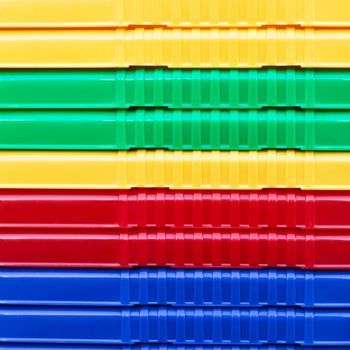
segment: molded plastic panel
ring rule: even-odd
[[[330,272],[264,269],[265,270],[219,270],[215,269],[199,270],[191,270],[155,268],[149,269],[144,268],[128,270],[76,270],[0,269],[0,301],[2,305],[38,305],[115,306],[154,305],[191,306],[248,307],[277,306],[294,306],[328,308],[345,308],[350,307],[350,272]]]
[[[165,107],[183,109],[255,109],[265,107],[301,107],[307,109],[350,109],[350,70],[275,69],[233,69],[173,70],[157,68],[155,69],[82,70],[0,70],[0,108],[7,109],[70,109],[106,109],[137,107]]]
[[[251,189],[274,188],[294,188],[324,190],[350,190],[350,152],[325,152],[279,151],[274,150],[264,151],[190,151],[139,150],[135,151],[27,151],[0,151],[0,188],[36,188],[119,189],[126,189],[140,187],[162,187],[174,189]]]
[[[180,230],[156,229],[121,230],[111,229],[100,230],[70,229],[62,230],[46,229],[1,229],[0,234],[0,266],[15,267],[64,267],[87,268],[125,268],[137,266],[144,267],[164,266],[180,268],[245,268],[284,267],[312,269],[350,269],[350,236],[347,231],[301,231],[297,233],[292,229],[270,229],[253,231],[235,230]]]
[[[118,68],[136,66],[165,66],[171,68],[256,68],[274,66],[294,66],[308,68],[350,68],[350,28],[325,28],[309,29],[293,27],[289,28],[231,29],[175,29],[171,28],[95,29],[9,29],[0,31],[0,68]]]
[[[1,0],[0,5],[0,28],[36,28],[85,27],[89,28],[98,27],[124,27],[129,25],[136,26],[204,27],[253,27],[267,25],[298,25],[308,27],[328,27],[349,26],[349,20],[347,13],[349,9],[349,4],[347,0],[316,0],[312,1],[298,0],[257,0],[218,0],[214,2],[210,0],[78,0],[72,1],[68,0]]]
[[[0,149],[83,150],[124,150],[140,148],[179,150],[258,150],[267,148],[335,151],[342,150],[350,150],[350,110],[311,110],[283,109],[240,110],[180,110],[149,109],[112,110],[45,110],[25,111],[12,110],[0,111]]]
[[[0,350],[52,350],[106,350],[261,350],[300,350],[300,346],[286,345],[261,345],[257,346],[245,345],[241,346],[235,345],[182,345],[160,344],[144,344],[122,345],[87,345],[89,344],[82,345],[52,344],[48,345],[42,344],[5,344],[0,344]],[[334,347],[324,347],[323,345],[322,350],[349,350],[350,346]],[[301,350],[319,350],[319,347],[307,346],[308,347],[303,346]]]
[[[310,191],[274,189],[253,191],[188,190],[150,189],[113,190],[13,190],[0,190],[0,227],[5,228],[31,229],[42,228],[48,232],[52,229],[83,229],[87,234],[90,229],[100,230],[142,228],[204,229],[208,232],[223,228],[252,230],[267,228],[288,229],[296,233],[301,229],[334,230],[350,230],[350,191]]]
[[[239,345],[280,344],[321,345],[327,346],[350,345],[350,324],[349,309],[331,309],[327,310],[290,308],[254,308],[250,309],[222,308],[195,308],[151,307],[118,308],[40,307],[8,307],[2,306],[0,310],[0,339],[4,342],[23,342],[49,343],[111,344],[156,343],[193,344],[235,344]]]

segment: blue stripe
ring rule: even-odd
[[[103,306],[160,305],[187,306],[249,307],[272,306],[298,306],[310,308],[345,308],[350,307],[350,272],[336,272],[264,269],[260,270],[226,270],[212,269],[202,270],[198,269],[192,270],[157,268],[145,269],[102,270],[12,269],[0,269],[0,304],[11,305],[22,305]]]
[[[273,345],[290,344],[312,346],[350,346],[350,309],[312,309],[290,308],[209,308],[145,307],[120,308],[114,307],[89,308],[85,307],[10,307],[2,306],[0,310],[0,342],[14,343],[95,344],[101,345],[106,344],[162,343],[199,345],[203,344],[232,345],[254,345],[269,344]]]

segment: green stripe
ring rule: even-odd
[[[304,150],[350,150],[350,111],[325,110],[309,111],[288,109],[280,110],[210,110],[139,110],[110,110],[22,111],[0,111],[0,149],[41,149],[112,150],[136,148],[164,148],[182,150],[255,150],[265,148],[296,148]]]
[[[106,108],[153,107],[185,108],[192,109],[200,108],[253,109],[264,107],[295,107],[325,109],[350,109],[350,70],[273,69],[249,70],[221,69],[212,70],[148,69],[122,70],[0,70],[0,108],[32,108],[36,109],[65,108],[87,109],[92,108],[102,109]]]

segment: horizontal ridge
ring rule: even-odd
[[[208,269],[204,270],[153,268],[136,268],[131,270],[99,270],[11,269],[0,269],[0,299],[1,305],[19,305],[104,306],[166,305],[175,306],[239,307],[294,306],[328,308],[350,308],[350,272],[329,272],[267,269],[261,270],[228,270]]]
[[[286,28],[242,29],[189,29],[137,28],[135,29],[59,29],[53,30],[37,29],[33,30],[23,29],[0,31],[0,68],[112,68],[136,66],[165,66],[171,68],[256,68],[272,66],[298,66],[306,68],[350,68],[350,29],[321,28],[317,29]]]
[[[264,151],[196,151],[190,152],[157,150],[153,151],[137,150],[139,151],[54,151],[0,151],[0,188],[47,188],[126,189],[138,187],[164,187],[174,189],[226,189],[299,188],[303,189],[344,190],[350,189],[350,152],[326,152],[278,151],[274,150]]]
[[[123,190],[0,190],[0,228],[37,229],[83,229],[87,234],[90,229],[114,229],[147,228],[201,229],[212,230],[223,228],[236,229],[288,228],[298,234],[298,229],[337,230],[350,230],[350,191],[310,191],[274,189],[253,191],[249,190],[237,191],[201,190],[138,189]]]
[[[278,230],[270,229],[253,231],[235,230],[179,230],[171,229],[105,230],[91,230],[87,233],[85,229],[1,229],[0,234],[0,266],[51,267],[100,268],[114,268],[140,266],[160,266],[194,268],[234,268],[295,267],[311,269],[350,269],[350,258],[348,253],[350,248],[350,237],[346,231],[303,231],[296,233],[290,229]]]
[[[350,70],[272,69],[217,69],[173,70],[156,68],[158,69],[81,70],[0,70],[0,109],[65,109],[69,108],[88,109],[107,109],[138,107],[161,107],[195,109],[255,109],[265,107],[301,107],[307,109],[350,109],[350,98],[347,92],[350,90]]]
[[[106,308],[84,308],[72,307],[68,308],[40,307],[9,307],[1,306],[0,311],[0,321],[2,325],[0,332],[0,340],[8,342],[19,342],[54,343],[69,344],[73,343],[84,344],[121,344],[144,343],[203,344],[234,345],[289,344],[335,346],[350,345],[349,334],[350,321],[348,309],[338,310],[321,310],[285,308],[259,308],[255,309],[215,308],[166,308],[162,307]],[[335,323],[338,331],[333,332]]]
[[[89,28],[100,27],[151,26],[192,27],[253,27],[267,25],[283,26],[288,25],[299,25],[309,27],[322,26],[320,27],[348,26],[349,20],[346,14],[348,8],[346,0],[333,0],[331,5],[328,0],[319,0],[315,2],[306,2],[295,0],[255,0],[247,3],[247,0],[219,0],[214,2],[210,0],[175,0],[171,1],[163,0],[101,0],[97,2],[93,0],[84,0],[84,2],[74,2],[67,0],[60,0],[59,5],[55,2],[39,0],[33,0],[26,2],[19,0],[2,0],[0,4],[0,28],[38,28],[85,27]]]
[[[0,149],[105,150],[126,150],[140,148],[179,150],[259,150],[268,148],[335,151],[339,150],[350,151],[349,137],[350,133],[350,111],[328,110],[263,109],[259,110],[181,110],[153,109],[112,110],[46,110],[24,111],[12,110],[0,111]]]
[[[121,345],[116,344],[114,345],[99,345],[101,344],[91,345],[85,344],[82,346],[78,344],[51,344],[49,345],[33,343],[29,344],[5,344],[0,344],[0,350],[8,349],[17,350],[54,350],[52,349],[61,350],[65,349],[70,350],[143,350],[262,350],[300,350],[300,345],[260,345],[256,346],[250,345],[241,345],[243,346],[235,345],[183,345],[161,344],[143,344]],[[301,350],[318,350],[320,347],[307,346],[303,346]],[[323,346],[321,350],[334,350],[334,347],[327,347]],[[348,350],[350,347],[337,347],[338,350]]]

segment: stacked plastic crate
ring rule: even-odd
[[[350,347],[350,69],[350,23],[348,0],[164,0],[0,0],[0,188],[0,265],[0,348],[48,348],[106,349],[113,345],[119,349],[233,349],[310,347]]]

